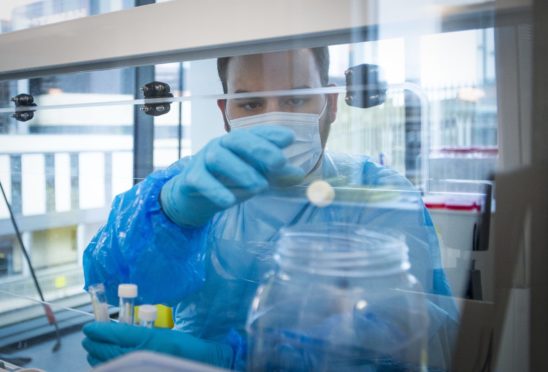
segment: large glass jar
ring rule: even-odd
[[[427,335],[428,321],[425,298],[417,281],[408,271],[409,263],[406,243],[396,236],[377,233],[358,226],[333,224],[302,226],[282,230],[275,254],[277,269],[269,275],[258,289],[247,320],[248,342],[248,371],[338,371],[421,370],[427,366]]]

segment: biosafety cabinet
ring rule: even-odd
[[[226,117],[218,106],[218,101],[282,97],[334,96],[337,105],[325,151],[360,156],[399,173],[412,183],[431,216],[437,234],[441,264],[459,312],[459,335],[452,348],[452,371],[535,371],[548,370],[546,353],[548,277],[545,271],[548,203],[544,191],[547,180],[547,72],[547,3],[540,0],[276,0],[71,1],[35,0],[0,3],[0,180],[4,197],[0,198],[0,359],[23,364],[25,355],[38,355],[27,365],[49,369],[49,349],[36,352],[46,342],[75,336],[82,325],[90,320],[89,295],[83,290],[82,253],[97,230],[106,222],[113,198],[155,171],[200,151],[209,141],[226,133]],[[267,90],[223,91],[216,59],[317,47],[329,47],[328,83]],[[396,189],[364,198],[365,208],[391,208]],[[64,357],[76,366],[86,366],[83,349]],[[287,71],[286,81],[299,81],[296,71]],[[262,74],[272,74],[276,66],[264,64]],[[44,315],[44,308],[55,313],[55,322]]]

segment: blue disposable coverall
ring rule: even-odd
[[[166,169],[154,172],[142,182],[115,198],[108,220],[91,241],[84,254],[85,287],[95,283],[105,283],[110,304],[117,304],[116,286],[121,283],[136,283],[139,289],[138,303],[161,303],[174,306],[175,328],[201,338],[231,344],[236,356],[236,369],[245,366],[245,325],[248,309],[262,276],[273,267],[272,255],[275,241],[282,227],[302,224],[339,222],[359,224],[375,231],[396,230],[404,236],[409,249],[411,272],[419,281],[425,292],[440,295],[451,295],[444,273],[441,268],[439,247],[432,221],[417,192],[407,180],[394,171],[376,164],[367,157],[325,153],[321,165],[305,182],[318,178],[343,180],[349,186],[382,187],[403,192],[389,193],[393,203],[403,202],[407,208],[377,208],[377,200],[361,200],[352,205],[335,203],[324,208],[317,208],[302,197],[291,197],[292,188],[272,189],[216,214],[206,225],[198,228],[183,228],[171,222],[161,210],[159,196],[162,186],[183,169],[189,158],[182,159]],[[457,313],[449,296],[446,301],[438,298],[429,303],[430,331],[429,353],[436,365],[448,367],[451,343],[455,335]]]

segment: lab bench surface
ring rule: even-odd
[[[53,352],[52,349],[56,339],[48,339],[48,340],[17,351],[9,354],[3,353],[1,357],[6,358],[30,357],[33,360],[24,366],[26,368],[38,368],[48,372],[67,371],[89,371],[91,368],[87,362],[86,357],[86,352],[81,345],[81,341],[85,337],[81,331],[77,331],[63,335],[61,340],[62,346],[57,352]]]

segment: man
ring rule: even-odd
[[[167,169],[156,172],[127,192],[116,198],[108,221],[91,242],[84,255],[86,286],[100,282],[105,284],[110,303],[116,304],[116,288],[119,283],[136,283],[139,288],[139,302],[178,305],[175,314],[176,331],[146,329],[115,324],[92,324],[83,329],[87,336],[83,344],[93,365],[137,349],[149,349],[226,367],[241,368],[245,365],[245,323],[248,309],[261,277],[273,264],[268,258],[280,229],[285,226],[339,222],[357,224],[376,230],[397,229],[405,236],[410,251],[411,271],[429,294],[450,294],[439,260],[439,249],[430,217],[409,182],[393,171],[383,168],[364,157],[326,154],[324,150],[331,124],[336,120],[337,94],[295,95],[290,90],[328,86],[329,55],[326,47],[218,59],[218,70],[225,93],[287,91],[280,95],[254,97],[252,93],[242,98],[218,101],[227,134],[211,141],[193,157],[182,159]],[[364,207],[362,203],[343,208],[338,207],[321,212],[309,202],[286,192],[317,179],[336,179],[352,186],[386,187],[403,190],[412,196],[415,212],[403,213]],[[447,345],[442,339],[454,330],[454,314],[448,305],[444,310],[432,302],[431,344],[441,356],[439,364],[447,363]]]

